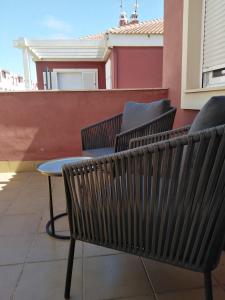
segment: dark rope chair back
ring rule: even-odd
[[[190,135],[183,136],[122,152],[109,156],[73,165],[65,166],[63,171],[67,201],[68,212],[71,235],[71,240],[65,293],[65,297],[69,299],[75,241],[79,240],[145,257],[177,266],[204,273],[207,300],[213,299],[212,292],[211,271],[216,268],[223,248],[225,235],[225,126],[220,126]]]
[[[123,115],[122,113],[111,118],[92,125],[81,130],[82,148],[84,156],[92,156],[90,157],[100,156],[108,154],[107,149],[111,149],[111,153],[127,150],[129,147],[129,141],[132,139],[148,135],[166,131],[172,129],[176,112],[176,108],[171,106],[169,110],[158,117],[147,122],[139,126],[123,132],[121,132],[121,126]],[[101,149],[98,154],[98,149]],[[96,150],[93,152],[94,148]]]

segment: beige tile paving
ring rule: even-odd
[[[10,207],[11,203],[10,201],[0,201],[0,215],[6,212],[9,207]]]
[[[115,250],[99,246],[98,246],[91,244],[87,243],[83,243],[84,245],[84,256],[87,257],[97,256],[112,255],[122,253]]]
[[[190,271],[184,269],[161,263],[151,260],[147,259],[143,259],[145,265],[148,273],[155,289],[156,293],[162,293],[174,291],[179,290],[191,289],[202,288],[203,286],[203,276],[202,274]]]
[[[66,270],[66,260],[62,261],[42,262],[25,264],[21,278],[19,283],[14,293],[14,300],[55,300],[63,300],[65,278]],[[74,268],[71,295],[72,295],[71,300],[76,299],[82,299],[83,288],[82,271],[82,259],[76,259],[74,263],[75,267]]]
[[[55,227],[56,231],[60,232],[63,231],[68,231],[69,229],[68,219],[66,216],[61,218],[55,221]],[[49,214],[49,208],[48,208],[44,210],[42,214],[40,223],[38,228],[38,232],[41,233],[47,232],[46,231],[46,224],[48,221],[50,217]],[[64,210],[59,210],[61,211],[55,210],[54,209],[54,214],[56,215],[60,213],[64,213],[66,211]]]
[[[38,215],[34,214],[21,214],[17,215],[1,215],[0,218],[0,236],[18,235],[22,235],[33,234],[37,232],[40,221],[40,217]]]
[[[63,299],[69,241],[57,240],[45,234],[45,226],[49,218],[47,177],[36,173],[20,173],[18,174],[0,174],[0,300],[59,300]],[[71,299],[93,300],[97,299],[120,300],[124,299],[131,300],[204,300],[203,279],[202,275],[149,260],[136,257],[110,249],[77,241],[71,294]],[[225,253],[221,259],[219,267],[213,273],[214,281],[214,294],[215,300],[225,299]],[[56,213],[65,212],[65,198],[62,178],[55,178],[52,182],[53,186],[54,207]],[[57,230],[62,234],[68,234],[68,219],[64,217],[57,221],[55,225]]]
[[[191,289],[193,290],[188,290],[177,292],[169,293],[158,295],[157,296],[158,300],[205,300],[205,296],[204,291],[203,289]],[[218,287],[214,287],[213,293],[214,299],[215,300],[224,300],[225,298],[225,292],[222,288]]]
[[[33,240],[35,236],[29,235],[23,235],[21,236],[0,236],[0,266],[2,265],[15,264],[23,263],[24,262],[29,251]]]
[[[148,300],[155,299],[153,295],[149,295],[147,296],[137,296],[131,297],[121,298],[117,298],[117,300]]]
[[[218,266],[216,270],[213,271],[213,275],[217,282],[221,285],[225,287],[225,265],[223,264],[223,260],[222,263]]]
[[[22,265],[13,265],[11,266],[0,266],[0,299],[3,300],[10,300],[10,298],[13,293],[17,283],[20,275],[22,271]]]
[[[69,241],[67,240],[61,240],[50,237],[45,233],[41,234],[37,234],[30,248],[29,254],[27,255],[26,262],[30,262],[47,261],[56,260],[67,259],[68,255],[69,247]],[[82,257],[83,253],[83,247],[82,242],[78,241],[76,243],[75,254],[75,258]],[[61,232],[61,234],[68,234],[68,232]]]
[[[40,196],[37,200],[37,196],[33,194],[31,198],[29,195],[23,196],[25,195],[20,196],[20,198],[16,201],[12,202],[5,212],[6,215],[25,214],[42,214],[47,205],[47,198],[40,198]]]
[[[85,299],[112,299],[142,295],[143,296],[152,295],[152,291],[147,278],[143,267],[141,263],[139,258],[129,255],[119,254],[121,255],[104,256],[88,258],[84,258],[84,283]]]

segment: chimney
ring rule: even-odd
[[[120,15],[119,26],[123,26],[128,24],[127,16],[125,11],[123,11],[123,0],[121,0],[120,9]]]
[[[121,12],[120,15],[119,26],[123,26],[128,24],[128,21],[126,16],[126,12]]]
[[[136,0],[136,2],[134,6],[134,11],[131,15],[130,19],[130,23],[128,24],[137,24],[139,23],[138,16],[138,0]]]

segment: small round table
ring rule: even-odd
[[[50,220],[47,222],[46,227],[46,232],[51,236],[55,238],[62,239],[70,239],[70,237],[69,236],[57,234],[55,231],[55,223],[54,225],[55,220],[67,215],[67,212],[61,213],[57,215],[54,216],[53,206],[52,191],[51,177],[54,176],[58,177],[62,177],[62,169],[63,165],[68,164],[80,162],[80,161],[85,160],[92,159],[89,157],[68,157],[70,158],[65,158],[52,160],[41,163],[37,168],[38,171],[43,174],[48,176],[49,198]]]

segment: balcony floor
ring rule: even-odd
[[[1,173],[0,178],[0,299],[7,300],[63,300],[63,296],[68,247],[69,242],[55,239],[48,236],[45,232],[45,224],[49,217],[47,177],[36,173],[21,173],[17,174]],[[85,243],[77,242],[76,247],[71,299],[94,299],[159,300],[199,300],[204,299],[203,281],[202,275],[149,260],[90,245]],[[225,300],[225,255],[224,255],[217,270],[213,274],[215,300]],[[56,212],[63,212],[65,208],[64,192],[61,178],[53,178],[53,193]],[[56,227],[58,231],[68,233],[67,217],[57,221]]]

